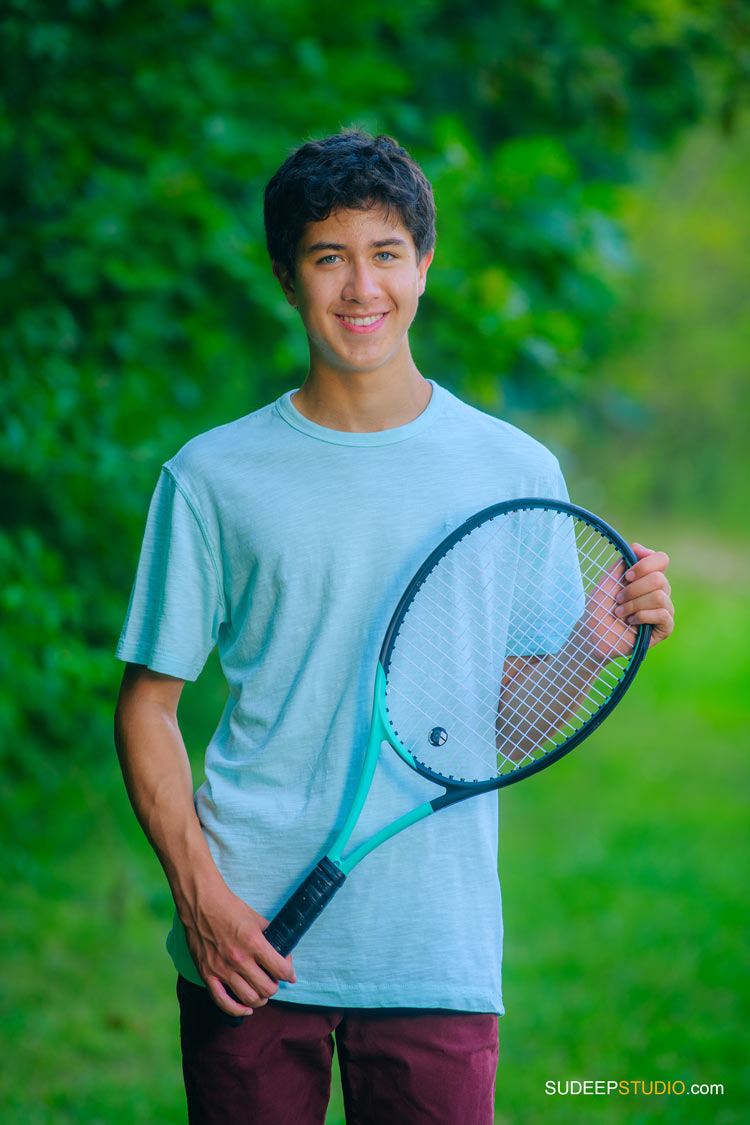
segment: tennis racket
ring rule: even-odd
[[[517,783],[558,761],[595,730],[624,695],[647,649],[650,626],[631,627],[614,616],[616,594],[625,585],[623,575],[638,560],[626,542],[600,518],[569,503],[533,498],[497,504],[478,512],[447,536],[426,559],[405,589],[387,629],[376,668],[374,706],[362,772],[350,810],[333,846],[292,894],[264,931],[268,941],[284,957],[293,949],[354,869],[372,850],[416,822],[458,802]],[[381,752],[396,752],[406,767],[435,783],[440,792],[432,799],[401,816],[345,855],[346,849],[366,800]]]

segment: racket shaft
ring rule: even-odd
[[[264,935],[270,944],[283,956],[287,956],[327,905],[346,879],[345,874],[325,856],[294,892],[266,928]]]

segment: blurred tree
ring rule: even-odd
[[[708,128],[692,130],[671,157],[649,157],[644,163],[638,189],[631,190],[623,219],[637,262],[615,316],[615,344],[597,365],[596,377],[585,400],[574,401],[546,415],[538,411],[518,412],[515,420],[564,454],[567,469],[581,502],[598,510],[606,503],[619,510],[618,520],[632,518],[642,527],[647,519],[666,546],[671,535],[689,534],[693,553],[700,542],[706,558],[720,546],[709,542],[718,531],[723,539],[747,538],[743,514],[747,504],[747,420],[750,415],[750,321],[746,312],[750,281],[750,215],[747,204],[747,180],[750,167],[750,114],[744,114],[730,139]]]
[[[0,722],[9,770],[40,773],[47,752],[107,744],[114,670],[110,654],[132,575],[146,498],[159,464],[191,434],[259,406],[305,375],[305,339],[270,275],[262,241],[262,187],[291,147],[302,139],[352,125],[393,133],[421,160],[434,184],[439,208],[439,249],[415,342],[422,369],[493,409],[505,397],[538,405],[584,393],[591,366],[611,342],[611,309],[629,256],[619,223],[620,185],[629,181],[639,152],[664,148],[688,126],[708,114],[731,129],[748,69],[748,8],[742,0],[716,5],[707,0],[642,0],[608,6],[591,0],[521,0],[469,6],[458,0],[366,0],[349,7],[327,0],[217,0],[210,4],[181,0],[6,0],[1,18],[0,275],[3,296],[0,470],[4,517],[0,548],[4,579],[0,605]]]

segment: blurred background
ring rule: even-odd
[[[598,511],[629,537],[670,552],[678,624],[674,638],[652,654],[615,720],[563,764],[501,797],[500,865],[506,909],[506,998],[497,1099],[497,1123],[741,1122],[747,1120],[747,969],[744,931],[748,707],[747,476],[750,259],[750,5],[744,0],[506,1],[362,0],[356,5],[295,1],[5,0],[0,17],[0,511],[0,816],[3,826],[0,997],[0,1114],[4,1123],[166,1125],[185,1121],[170,964],[162,946],[172,910],[166,883],[129,810],[112,748],[111,715],[121,672],[112,654],[125,611],[150,494],[162,463],[194,434],[249,412],[303,381],[307,355],[303,332],[269,272],[262,231],[262,189],[289,151],[303,140],[352,126],[394,134],[422,164],[436,191],[439,245],[411,342],[420,369],[473,403],[536,434],[562,459],[573,499]],[[221,674],[214,663],[186,694],[180,715],[200,784],[202,751],[224,704]],[[574,1079],[722,1083],[723,1095],[549,1096],[544,1083]],[[343,1121],[335,1089],[328,1123]]]

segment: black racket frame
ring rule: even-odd
[[[481,525],[509,512],[539,509],[566,513],[590,525],[612,544],[623,556],[630,567],[638,561],[631,547],[617,531],[595,514],[570,502],[538,497],[527,497],[494,504],[478,512],[456,528],[438,544],[421,565],[407,586],[393,614],[382,644],[379,660],[387,679],[391,656],[402,623],[417,592],[440,560],[459,542]],[[454,804],[475,794],[496,791],[522,780],[546,768],[570,752],[595,730],[622,698],[635,675],[648,649],[651,633],[651,625],[637,625],[638,634],[628,668],[610,697],[586,722],[555,749],[516,770],[486,782],[464,781],[440,774],[414,758],[416,771],[447,790],[430,802],[434,810]]]

